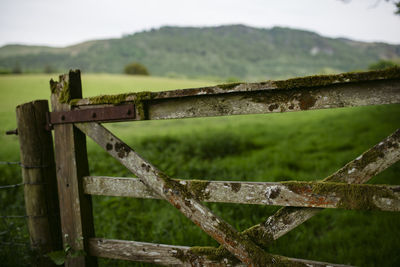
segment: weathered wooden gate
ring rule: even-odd
[[[80,71],[73,71],[61,76],[58,82],[51,81],[52,112],[47,114],[46,127],[54,130],[56,171],[60,209],[62,243],[74,252],[85,251],[67,259],[66,266],[97,266],[96,257],[102,257],[154,263],[164,265],[207,266],[342,266],[335,264],[318,262],[269,254],[264,250],[272,242],[318,213],[323,208],[335,208],[400,211],[400,186],[361,185],[400,159],[400,129],[328,177],[318,182],[283,182],[279,183],[182,180],[172,179],[143,158],[122,141],[102,126],[100,122],[136,120],[149,120],[295,111],[356,106],[400,103],[400,68],[382,71],[306,77],[280,81],[228,84],[211,87],[160,92],[147,92],[108,96],[101,96],[82,99]],[[92,215],[92,205],[90,195],[99,195],[165,199],[220,244],[220,248],[175,246],[140,242],[102,239],[95,236]],[[238,231],[202,204],[206,201],[286,206],[265,221],[242,232]],[[101,177],[89,176],[85,135],[90,137],[112,156],[118,160],[138,178]]]

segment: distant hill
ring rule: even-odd
[[[277,27],[270,29],[253,28],[242,25],[198,28],[190,27],[163,27],[159,29],[137,33],[117,39],[100,40],[90,41],[63,48],[57,48],[38,46],[8,45],[0,48],[0,69],[11,69],[18,65],[25,71],[42,71],[47,68],[63,72],[71,68],[79,68],[86,72],[99,72],[122,73],[125,65],[133,61],[140,62],[148,68],[152,75],[167,76],[210,77],[249,79],[265,79],[298,76],[321,73],[349,71],[366,69],[368,65],[382,59],[393,59],[400,58],[400,45],[391,45],[383,43],[373,43],[359,42],[341,38],[336,39],[323,37],[312,32]]]

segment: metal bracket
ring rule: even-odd
[[[53,129],[53,126],[59,124],[63,124],[83,122],[111,122],[137,120],[135,106],[134,104],[128,104],[126,105],[121,105],[109,107],[95,108],[82,109],[67,111],[61,111],[51,112],[47,113],[47,118],[46,129],[49,130]]]

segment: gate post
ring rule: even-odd
[[[56,266],[49,258],[45,257],[46,253],[62,249],[61,233],[57,189],[55,166],[54,161],[53,142],[51,132],[45,130],[46,120],[46,114],[49,110],[47,100],[38,100],[17,106],[16,110],[19,142],[20,144],[20,156],[24,189],[25,205],[31,246],[37,256],[32,265],[39,266]]]
[[[86,136],[72,124],[60,124],[54,126],[55,152],[60,209],[62,235],[64,247],[70,247],[72,256],[66,258],[65,266],[97,266],[97,258],[88,255],[88,238],[95,237],[94,231],[91,195],[84,195],[82,179],[89,174],[86,144]],[[68,102],[72,98],[82,98],[81,78],[79,70],[71,71],[68,74],[62,75],[58,83],[51,81],[50,84],[52,92],[51,98],[52,106],[52,111],[67,111],[72,109]]]

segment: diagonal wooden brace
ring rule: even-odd
[[[137,176],[147,187],[166,200],[175,207],[204,231],[222,245],[236,257],[241,261],[249,266],[264,266],[283,261],[280,257],[271,255],[267,253],[255,244],[245,235],[241,235],[230,225],[214,214],[206,207],[190,192],[185,190],[181,184],[171,179],[142,158],[134,151],[105,128],[97,123],[78,123],[74,125],[96,142]]]
[[[327,182],[340,182],[361,184],[366,182],[373,177],[400,160],[400,129],[397,129],[394,133],[386,138],[381,142],[365,152],[354,160],[350,162],[333,174],[322,181]],[[268,218],[265,222],[254,226],[244,231],[253,241],[262,246],[267,246],[273,240],[277,239],[312,217],[322,210],[318,208],[283,207],[276,213]]]

